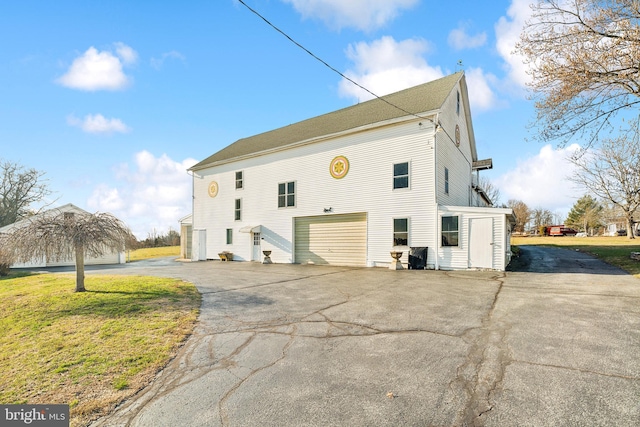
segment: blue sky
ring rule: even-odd
[[[348,106],[369,97],[283,37],[236,0],[219,0],[178,2],[141,0],[104,2],[23,0],[0,5],[0,158],[45,171],[56,205],[72,203],[91,212],[108,211],[125,220],[140,239],[153,230],[178,229],[178,219],[191,211],[191,181],[185,169],[236,140]],[[529,12],[529,0],[479,1],[370,0],[244,0],[247,4],[326,62],[380,96],[464,69],[467,77],[479,158],[493,158],[495,168],[484,175],[500,188],[502,203],[512,198],[559,213],[566,213],[581,194],[563,179],[572,170],[564,158],[575,146],[560,150],[534,142],[529,126],[535,118],[532,102],[527,99],[525,66],[511,52]]]

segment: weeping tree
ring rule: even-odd
[[[111,214],[105,213],[86,213],[58,212],[51,214],[45,213],[25,220],[26,225],[17,227],[2,237],[0,244],[18,262],[28,262],[34,258],[54,261],[69,261],[75,259],[76,273],[76,292],[85,292],[84,279],[84,266],[85,258],[92,257],[99,257],[115,251],[124,251],[127,243],[132,240],[132,233],[126,225]]]

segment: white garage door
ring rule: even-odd
[[[355,213],[357,214],[333,215],[295,218],[294,232],[295,240],[295,263],[328,264],[350,266],[366,266],[367,236],[366,213]]]

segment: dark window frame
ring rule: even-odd
[[[239,199],[235,199],[234,208],[234,217],[235,221],[241,221],[242,219],[242,199],[238,198]]]
[[[235,186],[236,190],[245,188],[244,187],[244,175],[243,171],[236,171],[235,174]]]
[[[411,166],[409,161],[405,161],[407,162],[393,163],[393,190],[406,189],[410,188],[410,180]],[[402,167],[406,165],[406,171]]]
[[[226,244],[229,245],[233,244],[233,230],[234,229],[228,228],[226,230]]]
[[[447,195],[449,195],[449,170],[446,166],[444,169],[444,193]]]
[[[441,216],[441,245],[444,247],[459,247],[460,225],[460,217],[456,215],[455,216],[451,215],[452,216]]]
[[[408,217],[404,218],[393,218],[393,246],[409,246],[409,218]]]
[[[278,208],[296,208],[296,181],[288,181],[286,182],[278,183]]]

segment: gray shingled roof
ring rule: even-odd
[[[374,99],[349,107],[309,119],[267,132],[238,140],[193,166],[190,170],[199,170],[217,163],[222,162],[252,154],[275,149],[326,135],[333,134],[379,122],[407,116],[406,111],[417,114],[433,111],[440,108],[451,91],[462,77],[463,73],[459,72],[433,81],[384,96],[385,100],[405,110],[403,111],[379,99]]]

